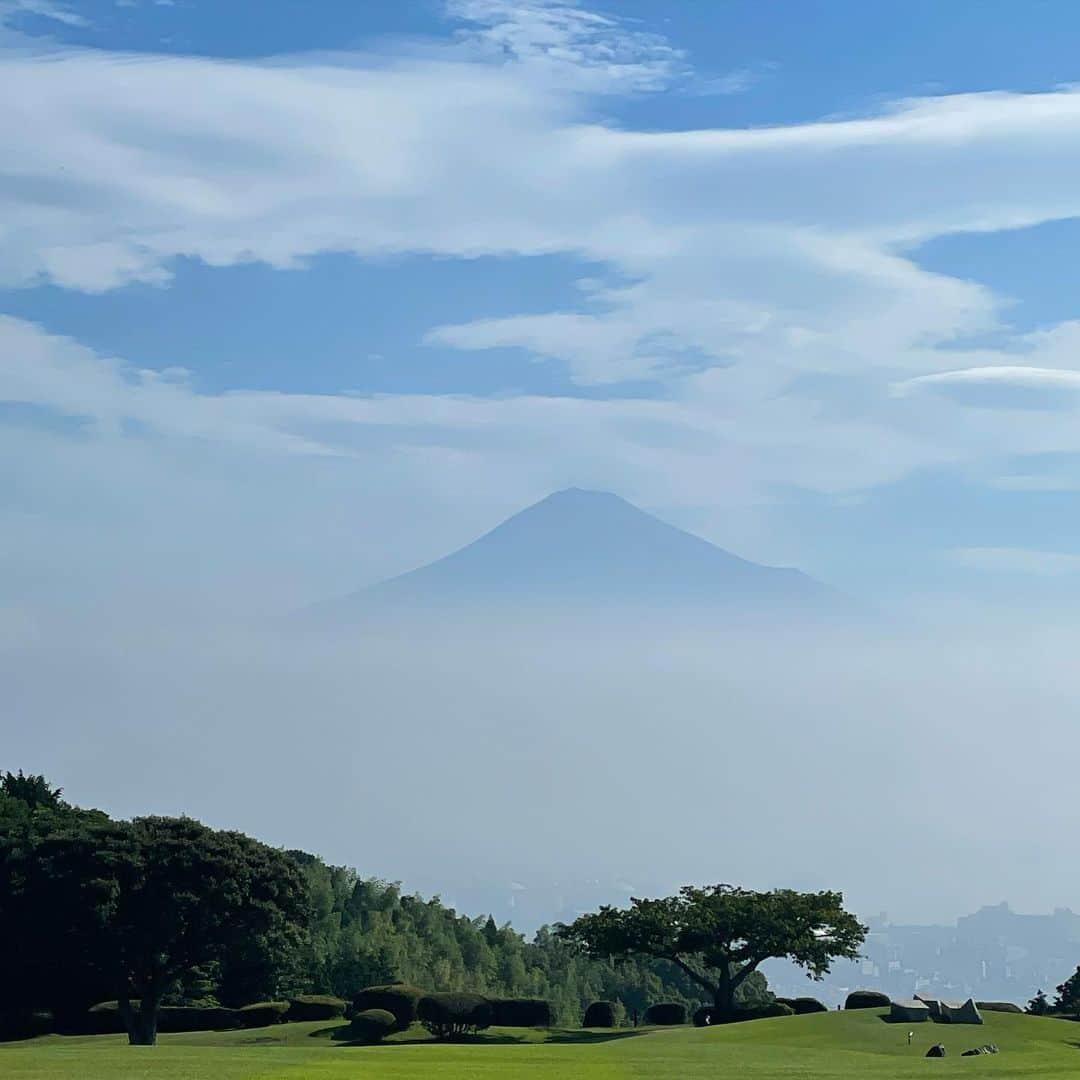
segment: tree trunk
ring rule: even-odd
[[[724,1017],[731,1017],[736,1010],[735,999],[736,987],[729,974],[725,972],[713,989],[714,1001],[714,1008],[720,1012]]]
[[[128,1034],[129,1045],[138,1045],[151,1046],[156,1045],[158,1016],[160,1007],[160,995],[152,992],[148,992],[141,997],[138,1008],[133,1008],[129,994],[122,994],[118,1000],[119,1009]]]

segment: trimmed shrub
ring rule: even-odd
[[[240,1027],[247,1029],[263,1027],[285,1022],[290,1006],[290,1002],[280,1001],[252,1003],[234,1011]]]
[[[235,1029],[241,1025],[236,1011],[218,1006],[203,1007],[187,1006],[165,1006],[159,1010],[158,1031],[166,1033],[190,1032]]]
[[[384,1009],[367,1009],[355,1014],[344,1034],[349,1040],[367,1045],[379,1043],[383,1038],[395,1031],[398,1021],[394,1014]]]
[[[491,1005],[483,996],[471,993],[438,993],[424,996],[418,1003],[417,1012],[418,1019],[429,1032],[437,1038],[447,1040],[473,1034],[490,1026],[493,1013]]]
[[[358,992],[353,999],[353,1015],[366,1010],[378,1009],[390,1012],[396,1018],[396,1030],[404,1032],[418,1017],[417,1009],[419,1001],[425,996],[425,992],[417,987],[402,983],[396,983],[369,987]]]
[[[554,1008],[548,1000],[525,998],[492,998],[488,1001],[492,1008],[492,1026],[507,1027],[551,1027],[554,1022]]]
[[[818,1013],[829,1011],[828,1007],[818,999],[811,997],[799,997],[794,999],[790,1004],[796,1015],[802,1015]]]
[[[315,1021],[339,1019],[344,1016],[347,1003],[342,999],[329,995],[299,995],[289,999],[288,1008],[285,1018],[286,1022],[303,1021]]]
[[[718,1022],[714,1017],[716,1009],[712,1006],[703,1005],[696,1009],[692,1016],[692,1022],[694,1026],[699,1027],[709,1026]]]
[[[668,1026],[686,1024],[688,1011],[684,1004],[675,1002],[651,1004],[645,1012],[644,1024],[663,1025]]]
[[[586,1028],[609,1028],[616,1027],[618,1022],[618,1008],[617,1003],[609,1001],[598,1001],[590,1004],[585,1011],[582,1026]]]
[[[233,1010],[218,1006],[162,1006],[158,1016],[158,1032],[171,1033],[235,1029],[243,1025],[241,1018],[242,1010]],[[122,1034],[127,1031],[116,1000],[93,1005],[86,1013],[83,1034]]]
[[[791,1006],[776,1000],[772,1003],[736,1010],[735,1021],[745,1021],[783,1017],[794,1015],[796,1010]]]
[[[1012,1013],[1023,1013],[1023,1009],[1017,1004],[1011,1002],[977,1001],[976,1006],[980,1011]]]
[[[844,1005],[844,1010],[887,1008],[891,1006],[891,999],[884,993],[866,990],[858,990],[849,994]]]
[[[778,1000],[768,1004],[736,1009],[734,1013],[725,1013],[712,1006],[701,1006],[693,1013],[693,1024],[699,1027],[735,1023],[753,1020],[795,1015],[795,1010],[784,1001],[796,999],[786,999],[782,1001]]]
[[[55,1029],[55,1021],[52,1013],[43,1010],[21,1009],[0,1011],[0,1042],[25,1040],[52,1033]]]

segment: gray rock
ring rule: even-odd
[[[928,1050],[925,1056],[929,1058],[942,1058],[946,1056],[947,1052],[945,1047],[941,1044],[936,1044]]]
[[[960,1056],[973,1056],[989,1054],[997,1054],[999,1051],[995,1044],[986,1044],[964,1051]]]

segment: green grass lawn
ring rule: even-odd
[[[434,1076],[463,1080],[523,1077],[529,1080],[636,1078],[683,1080],[734,1076],[756,1080],[832,1080],[892,1080],[939,1075],[981,1077],[1080,1077],[1080,1023],[1006,1014],[987,1014],[984,1027],[886,1024],[876,1010],[773,1019],[717,1028],[642,1029],[616,1032],[494,1029],[473,1043],[441,1045],[415,1037],[376,1047],[351,1047],[332,1040],[332,1028],[324,1023],[292,1024],[252,1031],[164,1035],[156,1048],[130,1048],[122,1037],[50,1037],[0,1046],[0,1076],[5,1080],[40,1080],[47,1077],[86,1080],[297,1080],[301,1078],[415,1080]],[[996,1056],[961,1058],[960,1051],[984,1042],[995,1042],[1002,1052]],[[950,1053],[945,1060],[923,1059],[926,1048],[941,1041]],[[907,1031],[915,1031],[913,1046],[907,1046]]]

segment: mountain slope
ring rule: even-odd
[[[322,610],[338,615],[444,609],[538,606],[559,610],[580,607],[632,606],[653,609],[687,608],[728,613],[783,612],[818,614],[838,612],[851,606],[841,595],[794,569],[768,567],[745,560],[643,512],[615,494],[569,489],[551,495],[510,518],[469,545],[430,564],[355,593]]]

